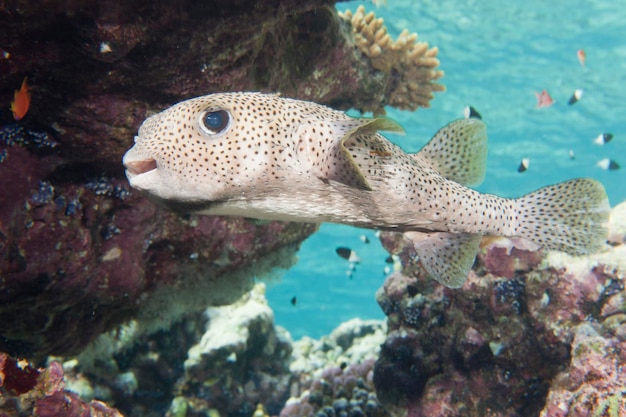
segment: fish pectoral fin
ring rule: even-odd
[[[334,181],[355,188],[363,190],[372,190],[372,189],[360,168],[346,147],[345,142],[352,137],[369,135],[373,137],[377,132],[382,130],[386,131],[405,132],[396,122],[389,119],[381,118],[374,119],[362,118],[348,118],[341,120],[333,120],[326,124],[321,124],[318,117],[309,117],[304,119],[297,129],[296,134],[298,158],[303,168],[324,181]],[[364,141],[363,146],[368,146]]]
[[[351,154],[345,146],[346,141],[351,138],[357,136],[370,135],[374,136],[379,131],[391,131],[400,133],[404,133],[404,129],[399,124],[389,119],[381,118],[371,119],[364,118],[360,119],[352,119],[333,121],[333,137],[334,139],[324,151],[325,166],[329,167],[326,177],[327,179],[336,181],[355,188],[366,190],[371,190],[370,186],[362,172],[359,166],[354,160]]]
[[[484,180],[486,172],[487,148],[487,135],[486,126],[480,119],[471,118],[456,120],[441,128],[433,137],[413,158],[418,161],[421,165],[430,167],[446,178],[467,186],[478,185]]]
[[[331,153],[332,156],[326,160],[327,164],[326,165],[327,167],[322,178],[328,180],[339,182],[350,187],[366,191],[371,191],[372,189],[370,185],[358,166],[353,159],[341,144],[338,144],[337,149]]]
[[[298,159],[302,165],[302,169],[309,171],[323,181],[334,181],[355,188],[368,191],[372,189],[359,167],[345,146],[345,141],[357,134],[373,134],[380,130],[404,131],[399,125],[388,119],[365,119],[348,118],[341,120],[333,120],[325,124],[321,124],[319,118],[313,116],[304,119],[297,129],[296,134]]]
[[[407,232],[403,235],[412,242],[422,264],[426,270],[435,280],[449,288],[460,288],[466,280],[477,254],[482,235],[480,234],[437,232],[431,233]]]

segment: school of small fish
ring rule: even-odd
[[[555,104],[556,102],[549,93],[546,88],[539,92],[535,92],[537,101],[536,108],[542,108],[549,107]],[[611,171],[620,169],[620,164],[610,158],[606,158],[597,162],[595,165],[602,169]],[[572,106],[580,101],[583,96],[584,90],[580,88],[576,88],[567,102],[568,106]],[[581,67],[585,69],[585,64],[587,59],[587,55],[584,49],[578,49],[576,55]],[[520,173],[525,172],[528,168],[529,162],[529,158],[523,158],[518,169]],[[603,141],[599,137],[594,141],[596,144],[603,145],[609,141],[614,136],[611,134],[605,134],[610,136],[609,140]],[[570,159],[574,159],[573,151],[569,150]]]
[[[183,101],[149,118],[141,125],[133,147],[124,155],[123,161],[130,184],[158,203],[175,210],[214,215],[234,215],[266,220],[339,223],[374,229],[400,231],[412,242],[422,264],[431,276],[446,286],[456,288],[463,285],[474,261],[482,236],[518,236],[551,250],[558,250],[577,255],[592,253],[604,248],[610,207],[602,184],[590,179],[577,179],[546,187],[519,198],[511,199],[480,193],[466,186],[479,184],[484,179],[487,150],[486,125],[476,117],[457,120],[444,127],[417,154],[408,154],[381,135],[379,131],[402,131],[397,124],[388,119],[354,118],[319,104],[285,98],[275,94],[249,93],[219,93]]]

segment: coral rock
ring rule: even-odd
[[[364,6],[359,6],[354,14],[349,10],[339,15],[351,23],[355,44],[363,54],[369,57],[374,68],[388,75],[398,74],[389,78],[400,77],[391,83],[388,104],[396,108],[414,110],[420,107],[430,107],[429,101],[434,98],[433,93],[446,90],[443,86],[434,82],[443,76],[443,71],[436,69],[440,63],[436,57],[438,52],[438,48],[429,48],[426,42],[416,42],[418,37],[416,33],[410,34],[405,28],[395,41],[390,38],[382,18],[376,18],[373,12],[366,14]]]
[[[381,343],[384,339],[384,323],[380,321],[353,319],[339,326],[328,336],[315,340],[306,337],[294,343],[294,357],[290,367],[292,373],[291,396],[280,413],[281,417],[298,416],[352,416],[383,417],[389,415],[378,400],[374,391],[373,368]]]
[[[486,237],[481,242],[481,251],[478,255],[478,259],[484,267],[487,272],[493,275],[508,278],[513,278],[516,272],[521,272],[528,271],[540,264],[543,258],[543,254],[535,245],[521,239],[514,238],[510,239],[506,238],[492,238]]]
[[[609,224],[609,235],[608,239],[609,243],[615,245],[622,244],[626,243],[626,201],[625,201],[612,208]]]
[[[571,361],[568,369],[556,377],[548,395],[546,403],[540,415],[544,417],[557,417],[591,415],[596,416],[621,416],[626,415],[626,399],[624,391],[626,384],[626,374],[620,370],[626,360],[626,340],[623,334],[618,337],[613,337],[609,334],[599,334],[590,324],[582,324],[577,328],[575,336],[571,346]],[[622,317],[620,326],[626,325]],[[600,333],[607,333],[605,329],[600,329]]]
[[[123,417],[120,412],[99,401],[86,402],[74,393],[65,389],[64,374],[63,369],[58,362],[51,362],[46,369],[34,369],[27,361],[18,361],[5,353],[0,353],[0,416],[15,416],[30,415],[38,417]]]
[[[587,415],[582,410],[595,410],[596,415],[619,415],[624,414],[623,380],[618,363],[623,362],[624,324],[626,267],[624,263],[624,244],[594,256],[574,258],[558,253],[550,253],[544,258],[542,252],[515,240],[483,240],[481,254],[462,289],[451,290],[431,280],[417,261],[411,244],[392,233],[383,233],[380,238],[384,246],[402,260],[402,271],[389,276],[377,294],[377,300],[388,318],[388,334],[375,367],[374,379],[378,398],[393,415],[406,416],[494,415],[503,416],[532,415]]]
[[[205,312],[207,320],[207,329],[199,342],[188,350],[188,358],[184,361],[185,376],[181,383],[183,393],[189,404],[198,403],[198,399],[209,398],[203,403],[202,409],[215,408],[222,415],[245,412],[251,415],[260,402],[270,410],[278,410],[288,396],[289,378],[288,370],[291,353],[291,338],[283,329],[274,327],[274,316],[265,299],[265,284],[256,284],[253,290],[246,294],[237,302],[228,306],[208,308]]]
[[[19,356],[41,358],[48,354],[74,354],[100,334],[135,316],[153,329],[161,328],[190,310],[232,302],[252,286],[254,272],[271,271],[273,267],[290,265],[298,243],[317,228],[312,225],[277,223],[258,225],[240,218],[196,217],[181,218],[175,214],[161,210],[137,193],[129,191],[125,180],[107,176],[89,167],[61,165],[57,155],[40,156],[21,146],[4,147],[8,156],[0,165],[0,266],[0,349]],[[24,174],[16,177],[10,173],[18,171]],[[21,320],[13,320],[17,313]]]

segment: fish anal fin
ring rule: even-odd
[[[432,277],[440,283],[449,288],[460,288],[466,280],[477,255],[482,234],[435,232],[431,233],[407,232],[403,235],[412,242],[423,266]]]
[[[374,134],[381,130],[399,132],[405,132],[398,124],[388,119],[381,118],[375,119],[362,119],[348,118],[344,120],[333,120],[330,125],[322,126],[316,123],[316,119],[311,118],[304,121],[298,129],[298,152],[301,161],[303,161],[313,174],[324,181],[334,181],[357,189],[368,190],[372,189],[359,167],[345,146],[345,142],[350,138],[356,135]]]
[[[421,164],[430,167],[446,178],[467,186],[478,185],[483,181],[486,174],[487,146],[487,135],[486,126],[481,120],[473,118],[456,120],[441,128],[433,137],[418,153],[412,156]]]

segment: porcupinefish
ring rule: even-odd
[[[123,162],[130,185],[166,207],[179,211],[213,215],[233,215],[264,220],[343,223],[360,227],[403,232],[412,243],[421,262],[429,274],[442,284],[456,288],[462,286],[474,261],[482,235],[524,238],[548,249],[579,255],[599,251],[606,241],[609,205],[603,186],[592,179],[576,179],[543,188],[519,198],[511,199],[480,193],[468,187],[484,180],[487,149],[486,125],[477,118],[456,120],[444,127],[416,154],[407,154],[378,131],[402,132],[402,128],[393,121],[383,118],[356,118],[318,104],[259,93],[220,93],[186,100],[150,117],[141,125],[133,147],[124,155]]]

